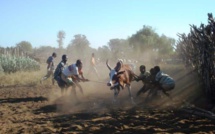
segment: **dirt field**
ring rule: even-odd
[[[135,106],[131,104],[128,98],[128,93],[127,89],[123,90],[120,93],[118,103],[112,105],[113,92],[101,83],[96,83],[92,84],[88,83],[81,83],[84,89],[85,96],[82,96],[77,88],[77,90],[79,100],[75,101],[68,90],[68,93],[62,97],[59,88],[56,86],[52,86],[42,85],[25,87],[27,86],[20,86],[2,87],[0,90],[0,118],[1,116],[0,125],[1,127],[0,132],[1,134],[8,133],[8,134],[19,133],[88,133],[86,134],[95,133],[109,134],[112,133],[215,133],[215,121],[210,119],[189,114],[181,111],[176,108],[180,107],[174,103],[164,103],[161,101],[157,101],[161,103],[152,103],[147,105],[143,103],[144,94],[138,98],[140,99],[135,99],[137,105]],[[137,90],[133,90],[133,94],[135,94]]]

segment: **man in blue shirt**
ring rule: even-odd
[[[174,89],[175,87],[175,82],[173,78],[166,74],[165,74],[161,71],[159,66],[155,66],[154,68],[155,74],[155,79],[154,83],[157,87],[157,89],[161,89],[163,93],[167,96],[171,98],[169,94],[168,95],[167,91],[170,91]]]
[[[47,62],[47,74],[40,80],[40,84],[41,83],[45,80],[49,78],[51,75],[52,77],[52,83],[54,86],[54,77],[53,76],[55,68],[54,62],[54,58],[58,57],[56,56],[58,55],[54,52],[52,55],[52,56],[49,57],[46,62]]]

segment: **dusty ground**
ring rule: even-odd
[[[0,134],[9,133],[7,134],[19,133],[88,133],[86,134],[95,133],[109,134],[112,133],[187,133],[215,133],[215,120],[210,119],[189,114],[181,111],[177,109],[179,106],[173,103],[163,103],[159,101],[161,103],[152,103],[147,105],[142,102],[144,96],[140,96],[140,98],[135,100],[137,103],[136,107],[127,100],[128,93],[126,89],[120,92],[118,104],[112,104],[113,92],[100,83],[95,83],[92,85],[85,83],[81,85],[84,87],[85,96],[83,96],[78,92],[79,101],[75,101],[69,92],[61,98],[61,93],[57,86],[48,86],[42,85],[35,87],[28,87],[22,86],[18,87],[2,87],[0,90],[0,118],[1,116],[0,125]]]

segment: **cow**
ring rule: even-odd
[[[127,89],[128,87],[129,94],[132,104],[135,104],[133,100],[133,98],[131,92],[131,83],[133,80],[135,76],[134,72],[133,71],[131,66],[127,64],[123,64],[123,63],[120,59],[117,63],[115,68],[113,69],[109,66],[108,61],[107,59],[106,64],[107,66],[110,71],[109,75],[110,79],[107,83],[107,86],[109,86],[111,90],[114,90],[114,97],[113,102],[116,102],[117,97],[120,91],[120,88],[124,89],[126,85]]]

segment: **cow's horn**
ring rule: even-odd
[[[106,62],[106,64],[109,70],[112,70],[108,63],[108,59]]]

